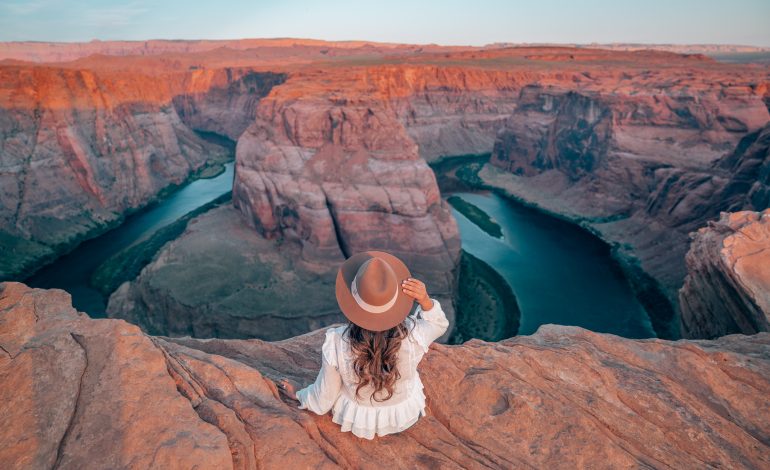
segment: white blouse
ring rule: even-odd
[[[359,394],[360,398],[355,396],[357,377],[353,368],[354,357],[347,339],[342,336],[345,325],[328,328],[322,348],[322,365],[315,382],[296,392],[300,409],[308,409],[320,415],[333,411],[332,421],[340,425],[343,432],[351,431],[355,436],[372,440],[375,434],[382,436],[402,431],[413,425],[420,416],[425,416],[425,397],[417,366],[430,345],[447,330],[449,323],[438,301],[432,298],[433,304],[432,309],[424,310],[418,305],[413,315],[408,316],[406,322],[410,334],[401,344],[396,365],[401,376],[394,385],[394,393],[388,400],[380,402],[371,399],[373,388],[371,384],[361,388]],[[377,398],[387,397],[387,390],[382,390]]]

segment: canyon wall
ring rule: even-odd
[[[51,258],[84,238],[102,231],[121,220],[126,212],[146,204],[167,187],[181,184],[209,162],[224,161],[229,157],[223,149],[205,142],[181,122],[173,107],[163,103],[170,85],[154,83],[150,77],[134,76],[127,87],[128,77],[100,75],[92,72],[41,67],[0,67],[0,74],[0,203],[0,232],[5,252],[0,259],[0,279],[18,277],[34,269],[42,260]]]
[[[236,139],[253,119],[257,100],[283,79],[283,75],[241,70],[193,71],[188,74],[155,76],[134,72],[116,72],[47,67],[12,67],[0,67],[2,90],[0,98],[0,227],[3,255],[0,262],[0,279],[25,277],[40,265],[82,241],[120,222],[126,214],[148,204],[164,192],[182,184],[206,167],[232,159],[230,150],[202,139],[195,131],[205,131]]]
[[[319,368],[323,329],[280,342],[151,337],[121,320],[93,320],[73,309],[65,291],[30,289],[20,283],[5,283],[0,288],[0,413],[9,419],[0,431],[0,461],[6,469],[38,467],[97,468],[274,468],[289,465],[304,468],[379,468],[385,460],[394,468],[572,468],[701,467],[764,468],[770,465],[770,416],[766,398],[770,392],[770,334],[724,337],[715,341],[629,340],[572,327],[544,326],[536,334],[493,343],[473,340],[459,346],[433,345],[419,367],[427,399],[427,415],[406,431],[368,441],[340,431],[328,415],[320,416],[301,410],[275,384],[285,379],[298,388],[313,382]]]
[[[688,273],[684,285],[680,291],[682,333],[684,337],[699,338],[712,338],[734,333],[752,334],[762,331],[770,331],[770,209],[760,212],[747,211],[734,213],[723,213],[719,221],[712,221],[695,233],[686,258]]]
[[[689,243],[688,234],[719,215],[720,210],[763,209],[768,206],[767,155],[768,114],[763,88],[751,83],[728,83],[687,74],[672,85],[669,77],[648,72],[639,77],[627,75],[629,90],[602,91],[607,85],[593,85],[582,90],[534,85],[522,89],[517,108],[498,136],[490,162],[479,174],[480,182],[503,190],[513,197],[584,225],[612,244],[633,278],[634,265],[653,277],[672,309],[678,305],[677,293],[687,272],[684,259]],[[676,331],[667,331],[662,321],[655,326],[659,336],[676,335]],[[669,87],[664,94],[649,93],[656,85]]]
[[[476,182],[586,226],[612,244],[649,311],[663,311],[655,321],[659,336],[677,337],[671,326],[685,272],[688,235],[723,210],[762,209],[768,200],[766,151],[770,74],[766,68],[720,64],[704,57],[649,51],[623,52],[555,47],[476,49],[355,44],[289,43],[278,41],[209,50],[211,44],[151,43],[135,56],[91,56],[55,66],[3,65],[1,71],[11,77],[3,95],[7,109],[25,109],[4,114],[2,149],[4,170],[2,241],[8,272],[19,273],[69,244],[95,233],[207,164],[212,147],[192,130],[238,139],[233,200],[238,212],[221,210],[199,221],[222,223],[241,234],[239,224],[252,228],[259,237],[246,243],[275,249],[279,257],[261,268],[249,267],[247,278],[260,279],[273,269],[297,269],[289,283],[325,286],[334,267],[354,250],[385,249],[403,258],[425,280],[452,315],[459,251],[458,232],[426,163],[442,156],[494,152]],[[148,319],[141,325],[156,333],[176,321],[150,320],[150,311],[183,319],[177,333],[228,331],[238,337],[256,332],[255,326],[233,331],[233,314],[254,321],[262,310],[280,319],[272,288],[256,280],[235,291],[222,282],[219,290],[181,293],[194,278],[211,279],[254,257],[224,241],[221,233],[205,237],[191,229],[186,241],[167,247],[135,283],[122,287],[109,308],[111,315]],[[34,176],[45,166],[26,159],[32,150],[44,152],[46,164],[65,169],[63,189],[23,190],[50,180],[53,169],[39,178],[23,176],[26,164]],[[315,328],[335,318],[331,298],[314,299],[318,309],[297,324]],[[55,144],[37,146],[35,119],[45,120],[40,136],[59,128]],[[223,291],[234,298],[222,321],[202,313],[217,311]],[[148,281],[160,270],[185,274],[156,285]],[[219,261],[193,253],[207,250],[220,253]],[[280,328],[276,335],[286,337],[298,331]],[[193,318],[209,318],[206,326]]]

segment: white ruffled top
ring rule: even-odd
[[[418,305],[413,314],[407,317],[407,325],[411,334],[402,342],[398,357],[398,370],[401,376],[394,386],[394,393],[388,400],[380,402],[371,399],[373,390],[371,384],[363,387],[356,398],[357,377],[353,368],[354,357],[347,339],[342,336],[346,325],[328,328],[322,348],[322,365],[315,382],[296,392],[300,409],[307,409],[321,415],[332,411],[332,421],[340,425],[343,432],[351,431],[356,436],[367,439],[403,431],[416,423],[420,416],[425,416],[425,397],[417,366],[419,362],[428,350],[428,346],[447,330],[449,323],[438,301],[433,299],[432,309],[424,310]],[[388,394],[384,389],[376,398],[384,398]]]

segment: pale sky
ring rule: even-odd
[[[250,0],[223,0],[199,2],[192,0],[0,0],[0,41],[24,40],[59,41],[174,39],[220,39],[289,37],[340,40],[350,39],[410,43],[435,43],[449,45],[480,45],[496,42],[606,43],[613,42],[662,43],[707,43],[770,46],[770,0],[528,0],[421,1],[417,0],[352,1]]]

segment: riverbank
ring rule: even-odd
[[[235,163],[231,161],[222,164],[220,160],[216,160],[205,166],[210,170],[203,169],[190,176],[194,179],[184,186],[157,196],[151,204],[124,217],[120,225],[100,235],[79,244],[71,251],[40,269],[24,281],[31,286],[45,288],[58,288],[68,291],[73,297],[75,307],[97,317],[104,317],[106,308],[106,291],[117,287],[120,281],[138,272],[154,252],[182,226],[171,227],[163,234],[153,238],[152,242],[147,241],[155,232],[186,217],[192,217],[191,213],[231,191]],[[92,279],[96,270],[121,251],[139,242],[149,242],[116,264],[122,268],[110,267],[109,262],[97,280],[98,288],[92,286]],[[216,172],[216,177],[203,177]],[[121,274],[120,269],[127,269]]]
[[[190,220],[199,215],[221,205],[232,201],[232,190],[201,206],[194,210],[189,212],[172,223],[161,228],[147,238],[127,247],[109,258],[94,271],[91,277],[91,285],[99,290],[106,298],[124,282],[130,281],[137,277],[142,269],[154,259],[156,255],[165,244],[179,237],[185,230]]]
[[[457,296],[458,302],[454,331],[446,343],[451,344],[460,344],[475,337],[491,343],[516,336],[519,328],[520,310],[514,292],[502,276],[492,267],[482,260],[461,249],[459,283]]]
[[[435,173],[442,193],[470,190],[483,190],[490,191],[507,200],[545,215],[568,223],[587,232],[607,246],[611,257],[627,280],[636,298],[648,314],[657,338],[678,339],[680,335],[673,307],[658,282],[641,268],[637,259],[629,253],[629,248],[615,241],[607,239],[602,233],[591,226],[588,219],[574,214],[561,213],[545,208],[514,193],[501,184],[495,184],[491,181],[483,179],[478,173],[488,167],[489,154],[443,157],[430,164]]]

